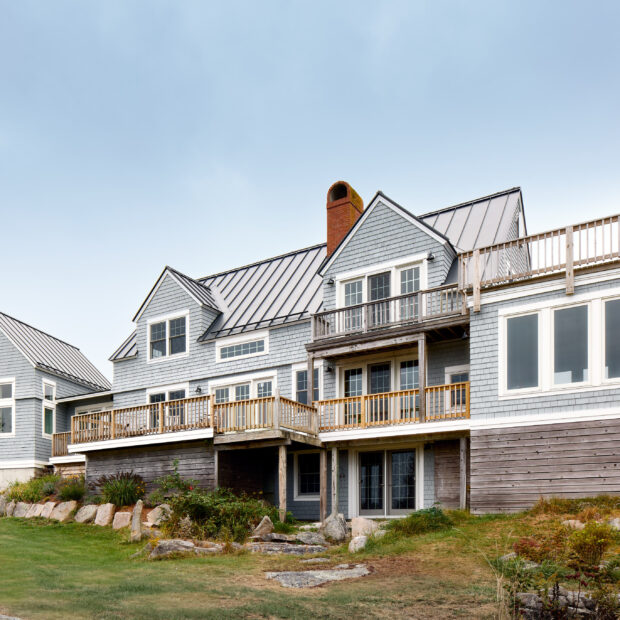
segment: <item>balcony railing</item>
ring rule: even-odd
[[[459,254],[459,286],[463,291],[473,289],[475,299],[481,288],[508,283],[529,278],[565,272],[567,281],[567,292],[572,293],[574,269],[616,261],[620,259],[620,214],[505,242]]]
[[[420,323],[462,313],[464,309],[464,297],[456,285],[448,285],[426,290],[323,312],[313,315],[313,340],[364,333],[401,326]]]
[[[209,428],[213,428],[214,433],[241,432],[262,429],[279,429],[296,431],[314,435],[318,432],[316,408],[276,395],[271,397],[221,403],[216,403],[213,396],[203,396],[73,416],[71,422],[70,444],[94,442]],[[67,454],[67,439],[56,433],[54,437],[54,447],[58,442],[58,450]]]
[[[70,441],[71,432],[63,432],[61,433],[54,433],[52,437],[52,457],[59,457],[68,456],[68,445]]]
[[[420,413],[420,398],[419,389],[407,390],[319,401],[316,403],[319,417],[319,431],[325,431],[354,429],[381,426],[401,425],[446,420],[465,419],[469,418],[469,382],[430,386],[425,388],[426,412],[422,420]]]

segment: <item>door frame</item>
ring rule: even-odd
[[[424,464],[425,442],[419,442],[378,443],[353,447],[348,450],[348,518],[360,516],[360,452],[384,451],[384,480],[388,474],[385,463],[386,451],[416,450],[416,494],[415,511],[424,508]],[[384,510],[382,515],[363,515],[369,518],[399,518],[407,513],[395,514],[387,514],[388,487],[384,482]]]

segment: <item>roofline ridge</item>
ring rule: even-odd
[[[418,218],[424,218],[440,214],[444,212],[467,206],[479,202],[492,199],[496,197],[508,194],[517,191],[521,192],[521,186],[516,186],[514,187],[484,196],[464,202],[442,208],[419,215]]]
[[[10,319],[15,321],[40,333],[66,345],[76,350],[81,352],[79,348],[72,344],[48,333],[32,325],[14,317],[4,312],[0,311],[0,315],[6,316]]]
[[[165,270],[168,270],[184,278],[186,278],[210,291],[210,287],[201,282],[193,277],[188,275],[169,265],[166,265]]]
[[[303,252],[326,246],[326,242],[315,244],[311,246],[288,252],[269,258],[261,260],[235,268],[230,269],[195,279],[197,282],[203,285],[205,284],[201,281],[218,277],[222,275],[249,268],[258,265],[271,262],[282,258]]]

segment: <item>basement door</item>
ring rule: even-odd
[[[407,450],[363,452],[359,453],[359,514],[363,516],[379,516],[405,514],[416,509],[416,449]]]

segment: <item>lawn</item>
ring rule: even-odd
[[[0,612],[26,619],[113,619],[270,618],[434,618],[498,618],[497,581],[489,560],[510,551],[512,543],[520,536],[547,528],[545,518],[529,515],[473,517],[453,512],[458,524],[451,530],[397,539],[394,543],[378,542],[355,556],[349,555],[345,547],[333,548],[329,554],[335,564],[346,562],[365,562],[371,569],[371,575],[360,579],[329,584],[309,590],[285,589],[275,582],[265,580],[263,571],[307,569],[298,558],[243,554],[155,561],[129,558],[142,546],[126,542],[126,536],[105,528],[75,524],[62,525],[40,520],[0,519]]]

